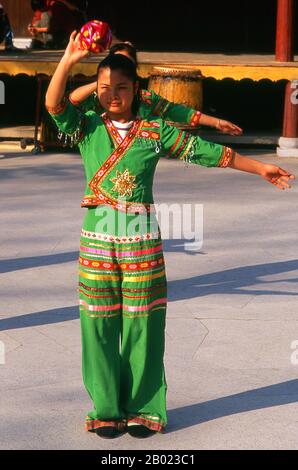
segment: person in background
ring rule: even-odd
[[[4,42],[5,48],[5,52],[24,52],[14,46],[13,43],[13,33],[8,16],[4,10],[3,6],[0,2],[0,43]]]
[[[31,0],[31,7],[34,13],[31,24],[28,26],[28,30],[32,37],[30,48],[35,49],[41,49],[48,48],[53,38],[49,31],[50,25],[50,15],[46,4],[46,0]]]

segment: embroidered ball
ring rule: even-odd
[[[87,23],[81,28],[80,33],[79,39],[81,47],[91,52],[96,54],[104,51],[110,47],[112,40],[112,33],[110,28],[108,24],[104,22],[96,20],[94,20]]]

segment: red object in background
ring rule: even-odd
[[[81,28],[79,40],[82,47],[83,48],[93,53],[98,53],[103,52],[110,47],[112,40],[112,33],[110,28],[108,24],[104,22],[96,20],[94,20],[87,23]]]
[[[294,59],[294,7],[295,9],[294,0],[278,0],[277,11],[276,43],[276,61],[287,62],[295,60]]]
[[[298,90],[297,92],[298,86],[298,81],[289,81],[287,83],[285,93],[284,112],[283,133],[283,137],[292,138],[298,138]]]

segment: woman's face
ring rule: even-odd
[[[100,70],[98,77],[97,86],[98,99],[103,108],[111,115],[117,117],[125,117],[132,114],[131,110],[134,97],[136,91],[136,87],[131,79],[126,76],[119,70],[112,70],[109,68],[104,68]]]

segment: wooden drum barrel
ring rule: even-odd
[[[200,70],[198,68],[189,66],[178,65],[169,67],[159,66],[154,67],[151,75],[149,81],[148,89],[153,91],[161,96],[171,102],[183,104],[194,109],[201,110],[203,98],[202,81],[203,77]]]

